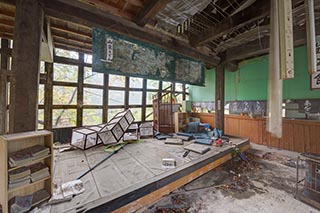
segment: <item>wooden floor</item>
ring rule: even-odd
[[[84,193],[73,198],[72,201],[54,205],[51,208],[51,212],[80,212],[84,211],[93,212],[109,212],[113,211],[124,212],[131,212],[142,207],[150,204],[165,195],[216,167],[220,165],[231,158],[232,147],[228,145],[221,148],[210,146],[211,150],[203,155],[192,152],[185,158],[181,157],[185,151],[183,147],[189,144],[190,142],[180,145],[166,145],[163,141],[159,141],[154,139],[145,139],[143,142],[127,145],[122,149],[94,170],[81,179],[84,183],[85,189]],[[77,150],[66,152],[56,153],[55,159],[54,182],[58,184],[75,179],[104,158],[109,154],[104,151],[104,146],[100,146],[85,151]],[[167,169],[162,167],[162,158],[175,158],[178,167],[172,169]],[[232,142],[239,145],[243,150],[249,148],[249,144],[248,139],[232,138]]]

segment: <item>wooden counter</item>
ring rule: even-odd
[[[225,115],[225,134],[232,135],[240,137],[249,138],[251,142],[268,146],[289,150],[299,152],[311,152],[315,153],[320,154],[320,121],[314,120],[292,119],[283,118],[283,135],[281,139],[276,138],[271,136],[271,134],[266,131],[267,124],[266,123],[266,118],[260,117],[255,118],[251,118],[247,116],[231,115]],[[190,116],[200,118],[201,122],[205,123],[209,123],[213,127],[215,127],[214,122],[214,113],[190,113]]]

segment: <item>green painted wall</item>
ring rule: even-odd
[[[226,82],[225,87],[225,101],[242,100],[266,100],[268,96],[268,69],[269,63],[268,56],[263,56],[257,58],[245,61],[239,64],[239,69],[235,72],[226,72],[225,79]],[[307,49],[305,45],[301,47],[295,48],[294,56],[295,60],[295,79],[284,80],[283,85],[283,98],[288,99],[320,98],[320,91],[310,91],[310,80],[307,69]],[[190,86],[190,92],[191,100],[196,101],[214,101],[215,81],[215,70],[208,70],[206,74],[206,87]]]
[[[205,86],[203,87],[190,85],[190,90],[189,88],[190,96],[191,100],[196,101],[210,101],[214,100],[215,94],[215,71],[213,70],[207,70],[206,73],[206,77]]]

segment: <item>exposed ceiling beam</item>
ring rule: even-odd
[[[53,35],[53,38],[54,42],[62,44],[66,44],[71,45],[75,47],[81,47],[85,49],[91,49],[92,47],[92,45],[87,43],[80,42],[72,40],[66,39],[65,38]]]
[[[124,17],[130,20],[133,20],[135,16],[133,16],[135,15],[124,10],[122,10],[107,3],[103,2],[99,0],[84,0],[82,1],[89,3],[87,4],[93,5],[98,8],[100,8],[104,10],[112,13],[119,16]]]
[[[247,31],[240,34],[232,38],[225,41],[220,42],[217,47],[216,50],[218,52],[222,52],[229,48],[240,45],[243,45],[253,40],[264,37],[265,36],[269,36],[270,32],[270,26],[268,25],[263,25]]]
[[[216,25],[211,27],[203,33],[202,34],[197,36],[190,39],[190,43],[194,46],[199,46],[205,44],[205,43],[215,39],[235,30],[239,29],[250,23],[256,21],[269,15],[270,11],[270,1],[257,1],[249,7],[238,13],[234,14],[234,15],[223,20],[223,21]]]
[[[13,27],[14,25],[14,21],[10,19],[6,18],[2,18],[0,15],[0,24],[3,26]]]
[[[144,2],[141,0],[127,0],[125,1],[132,5],[139,7],[142,7],[140,8],[144,7]]]
[[[264,55],[269,53],[269,37],[264,37],[264,38],[252,41],[244,45],[240,45],[229,49],[225,52],[226,60],[227,61],[239,61],[259,56]],[[295,47],[300,46],[306,44],[306,31],[305,26],[303,26],[298,28],[294,28],[294,45]],[[320,33],[320,23],[317,23],[316,25],[317,33],[318,36]]]
[[[137,17],[136,22],[139,26],[145,26],[147,22],[151,19],[156,16],[156,14],[164,8],[168,3],[172,1],[173,0],[150,0],[145,7],[141,12],[139,12]]]
[[[51,30],[53,36],[60,37],[70,40],[76,41],[77,42],[86,43],[90,45],[92,44],[91,39],[87,39],[83,37],[79,36],[77,36],[67,33],[56,30]]]
[[[191,58],[203,61],[208,67],[212,67],[216,65],[220,62],[219,58],[215,56],[205,54],[195,48],[191,47],[188,43],[166,35],[164,35],[146,28],[141,28],[134,23],[111,14],[105,11],[90,5],[74,0],[62,1],[64,0],[40,0],[44,7],[46,14],[66,20],[89,26],[95,26],[104,28],[114,32],[126,35],[129,37],[133,38],[160,46]]]
[[[59,24],[51,23],[51,28],[52,32],[54,32],[58,31],[67,33],[77,36],[89,39],[93,38],[92,37],[91,33],[87,33],[83,32],[68,28],[65,26]]]
[[[91,27],[87,26],[88,25],[78,24],[80,23],[67,22],[66,20],[59,18],[50,16],[49,18],[51,23],[57,23],[61,22],[72,25],[76,27],[84,28],[90,30],[91,30]]]
[[[87,49],[80,46],[76,46],[64,43],[56,42],[55,43],[55,48],[59,48],[73,51],[86,53],[91,54],[92,54],[92,50],[91,49]]]

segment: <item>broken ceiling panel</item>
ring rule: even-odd
[[[184,0],[180,1],[173,1],[166,5],[166,7],[156,15],[157,27],[164,29],[171,30],[175,30],[178,25],[181,24],[194,15],[200,11],[204,10],[209,4],[212,0]]]

